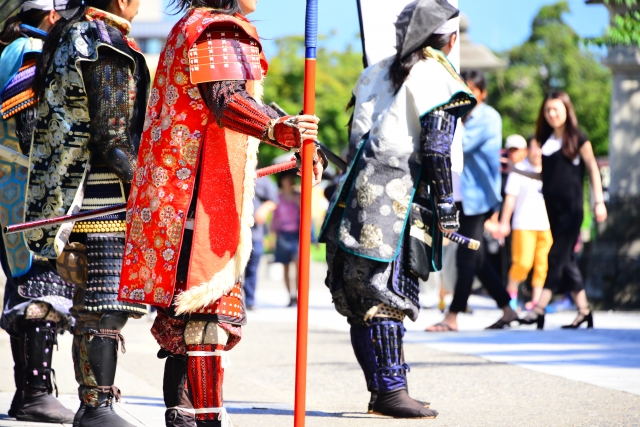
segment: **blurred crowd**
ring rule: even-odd
[[[541,107],[535,135],[503,135],[501,115],[487,103],[487,83],[482,71],[468,70],[462,76],[479,103],[462,121],[460,129],[464,156],[464,166],[461,173],[453,172],[454,196],[459,213],[460,234],[481,242],[480,250],[473,250],[445,240],[442,270],[431,275],[422,288],[438,295],[436,305],[446,316],[441,322],[426,329],[430,332],[457,331],[457,313],[472,311],[467,302],[472,293],[490,296],[503,311],[503,316],[489,328],[500,329],[507,328],[515,322],[541,324],[544,313],[562,309],[578,309],[577,323],[590,315],[582,278],[577,262],[580,253],[584,198],[583,183],[585,170],[591,180],[593,189],[590,204],[595,210],[594,220],[603,221],[606,217],[600,178],[588,137],[580,131],[570,99],[565,93],[551,93]],[[261,178],[256,186],[254,241],[254,250],[246,272],[246,305],[250,309],[254,308],[258,264],[266,244],[272,262],[283,264],[285,288],[289,295],[289,306],[296,305],[297,283],[296,277],[299,230],[300,198],[295,173],[282,173],[277,178],[277,186],[271,178]],[[330,199],[335,187],[335,176],[329,172],[324,192],[326,199]],[[550,294],[541,300],[545,288],[558,298],[552,303]],[[553,277],[548,281],[550,257]],[[533,313],[523,319],[518,316],[522,312]],[[433,300],[422,305],[431,308]],[[572,142],[562,143],[563,138]],[[570,144],[573,152],[567,152]],[[555,251],[551,252],[555,240]]]

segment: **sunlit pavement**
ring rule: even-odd
[[[351,351],[347,323],[332,307],[329,293],[324,287],[323,264],[313,264],[311,289],[307,409],[307,426],[404,426],[408,425],[463,426],[640,426],[640,313],[595,313],[595,330],[561,331],[558,326],[572,322],[575,312],[548,314],[545,331],[532,330],[533,326],[521,326],[508,331],[482,331],[501,316],[492,301],[481,297],[472,297],[473,314],[459,316],[460,332],[432,334],[423,333],[424,328],[443,319],[438,310],[423,310],[417,323],[407,322],[406,359],[412,368],[409,377],[410,392],[417,398],[427,400],[441,413],[436,420],[396,420],[365,414],[368,398],[362,374]],[[234,425],[245,427],[293,425],[296,309],[284,308],[288,300],[281,280],[280,265],[267,266],[265,261],[261,267],[256,310],[249,312],[249,324],[244,329],[243,341],[231,352],[232,366],[226,371],[225,398]],[[148,331],[151,324],[146,318],[129,323],[125,328],[127,353],[121,356],[116,385],[123,391],[123,400],[115,407],[131,423],[143,426],[163,426],[162,373],[164,362],[156,358],[157,346]],[[60,337],[59,351],[53,357],[62,403],[75,410],[77,406],[76,389],[70,355],[71,338],[68,334]],[[0,413],[6,414],[14,388],[8,335],[0,334],[0,357],[7,362],[0,367]],[[31,423],[20,423],[0,414],[0,426],[38,425]]]

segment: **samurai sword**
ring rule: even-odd
[[[30,231],[36,229],[50,227],[64,223],[88,220],[110,215],[117,214],[126,211],[126,203],[110,206],[88,211],[67,214],[59,217],[40,219],[24,223],[6,226],[3,230],[5,234],[10,234]],[[291,169],[296,168],[296,161],[294,157],[292,160],[256,170],[258,178]]]

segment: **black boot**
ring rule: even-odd
[[[85,408],[86,405],[82,401],[78,410],[75,415],[73,422],[72,427],[79,427],[81,418],[84,414]]]
[[[403,359],[403,343],[404,327],[401,321],[395,319],[374,317],[370,324],[373,347],[375,351],[377,364],[376,374],[376,381],[378,385],[378,393],[372,408],[374,414],[390,416],[398,418],[435,418],[438,412],[425,407],[428,403],[415,400],[408,395],[407,389],[406,372],[408,368]]]
[[[17,420],[47,423],[72,423],[75,413],[62,405],[52,394],[53,386],[51,376],[53,372],[51,367],[53,348],[57,343],[56,338],[56,326],[55,322],[40,320],[22,320],[20,324],[19,349],[23,368],[23,397],[15,409],[15,416]]]
[[[396,390],[385,392],[379,392],[376,400],[373,406],[373,413],[380,415],[384,415],[399,418],[434,418],[438,415],[437,411],[426,408],[420,403],[411,398],[405,389],[396,389]]]
[[[88,362],[96,382],[97,386],[82,384],[79,388],[80,399],[85,402],[84,411],[78,422],[78,427],[136,427],[117,415],[113,407],[113,400],[120,401],[120,391],[114,384],[117,365],[117,354],[120,342],[124,350],[124,340],[120,332],[128,317],[126,313],[105,313],[101,321],[100,330],[84,330],[82,336],[76,336],[74,340],[74,362],[79,363],[83,366]],[[87,354],[83,360],[83,354]]]
[[[24,392],[23,391],[23,376],[24,368],[22,364],[22,359],[19,350],[20,347],[18,338],[11,336],[10,339],[12,354],[14,362],[14,380],[16,389],[8,414],[11,417],[15,417],[22,401]]]
[[[187,357],[185,356],[171,354],[161,349],[158,354],[159,358],[166,358],[163,381],[163,393],[165,405],[168,409],[165,412],[165,419],[166,427],[196,427],[195,413],[191,402],[189,390],[187,384]],[[185,410],[178,409],[183,407]]]

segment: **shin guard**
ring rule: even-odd
[[[377,366],[376,352],[374,347],[371,326],[351,325],[351,330],[350,328],[352,346],[356,357],[365,377],[368,391],[373,392],[378,392],[378,385],[376,376]]]
[[[221,328],[216,322],[190,321],[187,325],[185,331],[185,341],[187,345],[187,370],[188,382],[197,423],[199,425],[218,425],[226,427],[231,425],[224,407],[222,390],[224,371],[227,361],[224,349],[229,337],[228,332]]]
[[[370,326],[377,363],[377,367],[375,376],[380,392],[387,392],[395,390],[407,388],[406,379],[406,371],[409,367],[403,362],[402,342],[404,331],[404,327],[401,321],[389,318],[384,318],[374,317],[371,321]]]

